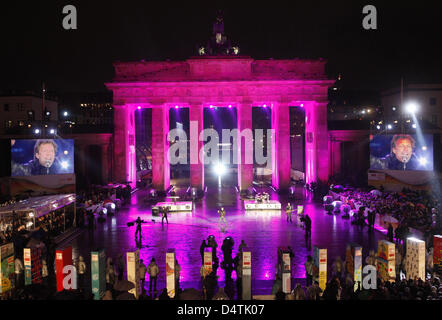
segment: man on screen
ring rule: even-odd
[[[17,164],[13,164],[12,171],[15,176],[43,175],[57,174],[62,172],[61,167],[56,158],[58,148],[56,143],[50,139],[45,140],[37,140],[37,141],[34,147],[34,159],[25,164],[21,165]]]
[[[397,134],[393,136],[391,143],[391,152],[386,157],[382,158],[373,158],[371,166],[372,169],[378,169],[401,170],[418,170],[419,161],[414,152],[415,145],[415,141],[410,135],[406,134]]]

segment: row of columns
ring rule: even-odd
[[[329,163],[326,111],[326,104],[306,103],[306,183],[313,182],[319,179],[324,181],[328,180],[328,161]],[[134,106],[115,106],[115,120],[114,151],[115,179],[120,180],[135,182],[136,176],[136,158],[135,147]],[[276,189],[285,190],[291,185],[290,122],[289,103],[285,103],[274,104],[272,108],[272,127],[275,131],[272,141],[272,184]],[[169,108],[164,105],[152,105],[152,169],[153,187],[158,190],[166,190],[170,185],[170,167],[167,155],[169,144],[168,140],[169,124]],[[238,146],[238,184],[241,190],[246,190],[252,186],[253,180],[253,164],[245,164],[245,158],[248,151],[244,139],[238,139]],[[204,165],[200,160],[199,155],[204,146],[203,142],[198,140],[197,144],[191,144],[190,186],[200,189],[204,189]],[[252,129],[252,103],[237,104],[237,126],[239,134],[243,129]],[[197,132],[190,135],[199,137],[199,133],[204,129],[203,112],[204,108],[202,104],[194,104],[189,106],[189,120],[198,123]]]

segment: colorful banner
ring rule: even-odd
[[[346,269],[349,274],[352,275],[354,282],[354,291],[358,290],[358,282],[361,282],[362,286],[362,247],[357,244],[348,244],[346,250]]]
[[[327,249],[321,248],[314,246],[312,252],[312,256],[314,264],[317,270],[319,270],[319,275],[318,273],[319,279],[319,285],[322,290],[325,290],[326,285],[327,281]]]
[[[378,243],[378,257],[380,258],[388,261],[395,260],[395,244],[391,242],[384,240],[379,240]]]
[[[38,283],[41,284],[42,282],[42,250],[39,248],[24,248],[24,257],[25,285],[29,285]]]
[[[251,300],[252,295],[251,294],[251,251],[247,248],[243,248],[242,253],[242,300]]]
[[[0,271],[0,293],[4,293],[14,288],[15,284],[15,270],[14,251],[14,247],[13,243],[8,243],[0,246],[0,264],[1,262]]]
[[[206,247],[204,250],[204,276],[205,276],[209,275],[212,271],[212,263],[213,265],[212,256],[212,248],[210,247]]]
[[[425,242],[421,240],[412,237],[407,239],[407,248],[405,264],[405,270],[407,279],[413,279],[417,277],[425,281],[425,260],[426,262]]]
[[[287,252],[283,252],[282,255],[282,261],[283,265],[282,272],[282,291],[285,293],[290,293],[291,291],[291,271],[290,254]]]
[[[326,285],[327,281],[327,249],[319,249],[319,268],[318,266],[319,272],[319,285],[322,290],[325,290]]]
[[[101,250],[91,252],[91,277],[92,293],[94,296],[94,300],[101,300],[104,295],[106,287],[105,270],[106,261],[105,250],[101,248]]]
[[[395,264],[395,260],[386,260],[381,258],[377,258],[377,269],[378,277],[382,279],[384,282],[387,281],[395,281],[396,277]]]
[[[57,250],[56,251],[56,273],[57,287],[57,291],[63,291],[64,289],[63,282],[65,275],[63,272],[64,267],[69,265],[69,266],[73,265],[72,256],[72,247],[66,247],[68,248]]]
[[[127,252],[127,279],[128,281],[133,283],[135,287],[128,292],[131,293],[136,297],[134,298],[138,299],[139,298],[141,286],[138,272],[139,262],[139,250],[138,250],[134,252]]]
[[[360,282],[362,287],[362,247],[358,246],[354,246],[356,247],[353,247],[354,261],[354,274],[355,292],[358,288],[358,282]]]
[[[175,296],[175,266],[176,256],[175,249],[169,249],[166,253],[166,285],[168,294],[170,298],[174,298]]]
[[[436,271],[441,272],[442,270],[442,235],[435,235],[433,239],[433,248],[434,246],[433,255],[433,261],[435,270],[438,270]]]

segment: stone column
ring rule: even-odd
[[[204,109],[202,104],[193,104],[189,106],[190,135],[190,159],[187,161],[190,161],[190,179],[191,187],[200,190],[204,190],[204,161],[201,161],[199,154],[204,147],[204,142],[200,141],[199,137],[200,133],[204,130],[204,118],[203,114]]]
[[[170,166],[167,155],[169,148],[168,136],[169,128],[169,110],[167,106],[163,105],[155,105],[152,110],[152,167],[153,187],[157,190],[166,190],[170,185]]]
[[[237,120],[238,138],[237,142],[238,148],[238,153],[237,157],[238,165],[238,184],[241,192],[242,191],[246,190],[252,186],[253,180],[253,152],[254,144],[253,146],[252,121],[252,104],[249,102],[244,102],[246,103],[239,104],[237,108]],[[242,134],[244,129],[248,129],[251,132]],[[246,138],[241,138],[244,136]]]
[[[127,175],[126,177],[127,170],[128,156],[127,151],[129,144],[127,130],[128,132],[128,111],[126,106],[115,105],[114,108],[114,169],[114,177],[116,181],[123,182],[127,181]]]
[[[316,103],[316,135],[317,139],[316,144],[317,160],[317,179],[323,182],[327,182],[329,179],[329,174],[330,156],[328,146],[328,136],[327,113],[327,102],[322,102],[320,103]]]
[[[272,141],[272,184],[277,190],[284,191],[290,187],[291,181],[291,164],[290,141],[290,119],[289,104],[284,102],[282,103],[273,104],[271,117],[272,127],[274,133]]]
[[[101,146],[101,150],[102,168],[102,183],[105,184],[109,183],[109,169],[110,165],[109,164],[108,149],[108,145],[106,144],[102,144]]]
[[[306,104],[306,183],[316,182],[320,180],[323,182],[327,182],[329,177],[329,161],[330,157],[328,147],[327,109],[326,108],[326,103],[321,103],[311,102]]]
[[[332,139],[330,143],[330,155],[332,162],[331,174],[335,176],[341,173],[341,145],[342,141],[334,140],[334,138],[330,138]]]

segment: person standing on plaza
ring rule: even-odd
[[[313,275],[313,267],[314,265],[312,257],[310,255],[307,257],[307,261],[305,262],[306,280],[306,287],[308,287],[312,285]]]
[[[223,224],[226,228],[227,224],[225,217],[226,213],[224,208],[222,206],[219,211],[218,209],[218,214],[220,215],[219,222],[219,226],[221,229],[221,222],[223,222]]]
[[[124,268],[124,261],[123,256],[121,253],[118,258],[118,279],[120,282],[123,278]]]
[[[165,219],[168,225],[168,213],[169,209],[167,206],[163,207],[162,208],[162,226],[164,222],[164,218]]]
[[[239,252],[242,253],[243,249],[243,248],[247,247],[247,245],[244,240],[241,240],[241,242],[238,248]]]
[[[305,237],[307,240],[310,236],[311,238],[311,220],[309,216],[307,215],[306,214],[304,219],[305,229]]]
[[[149,281],[149,292],[153,291],[152,290],[152,282],[154,285],[154,292],[158,291],[157,290],[156,288],[157,284],[157,278],[159,273],[159,269],[157,264],[156,263],[155,258],[152,258],[147,270],[150,278]]]
[[[48,284],[48,274],[49,276],[48,270],[47,263],[45,259],[43,259],[42,262],[42,276],[43,284],[47,286]]]
[[[387,235],[388,241],[393,243],[393,225],[392,227],[391,222],[388,227],[388,230]]]
[[[285,209],[287,217],[287,222],[291,221],[289,222],[292,223],[292,208],[290,203],[288,203]]]
[[[145,290],[144,285],[145,287],[145,277],[147,270],[147,268],[143,262],[143,261],[144,260],[140,259],[138,267],[138,275],[141,282],[141,291],[144,292]]]
[[[138,217],[135,222],[136,224],[136,228],[135,237],[136,239],[138,234],[140,239],[142,238],[141,224],[144,222],[140,217]]]
[[[18,257],[15,260],[15,276],[16,286],[17,288],[21,288],[23,285],[23,278],[24,268],[22,260]]]
[[[207,246],[208,246],[205,240],[203,240],[201,245],[200,247],[200,251],[202,262],[203,265],[204,263],[204,251]]]
[[[83,257],[80,254],[79,258],[78,267],[78,276],[79,288],[80,288],[84,287],[85,283],[86,264]]]
[[[177,293],[180,287],[180,276],[181,268],[177,260],[175,262],[175,280],[176,282],[175,289]]]
[[[115,272],[113,263],[111,259],[112,258],[108,258],[106,269],[106,289],[108,290],[112,290],[115,283]]]

